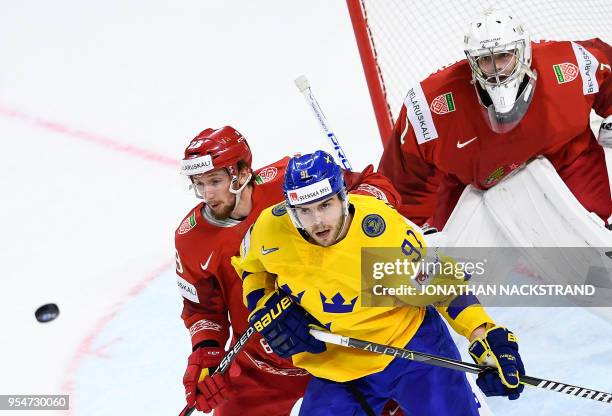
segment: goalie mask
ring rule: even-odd
[[[489,10],[484,13],[479,19],[469,25],[468,31],[464,38],[464,47],[466,56],[472,71],[472,79],[479,101],[485,110],[485,117],[491,129],[498,133],[505,133],[515,128],[527,111],[534,93],[537,76],[536,72],[531,70],[531,48],[530,37],[524,30],[521,24],[509,15]]]

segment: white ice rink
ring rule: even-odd
[[[181,302],[174,280],[173,231],[184,215],[196,202],[178,171],[178,161],[187,142],[202,129],[230,124],[245,134],[254,150],[254,166],[258,167],[298,151],[305,152],[328,146],[292,79],[306,73],[354,168],[377,162],[382,150],[344,0],[283,1],[141,0],[93,2],[88,0],[18,1],[0,0],[0,229],[0,394],[70,394],[71,411],[34,413],[42,415],[176,415],[184,405],[181,379],[189,348],[189,337],[179,317]],[[516,331],[529,374],[612,392],[612,325],[582,309],[528,310],[498,309],[491,314]],[[497,415],[610,415],[612,407],[547,391],[528,389],[518,403],[496,398],[487,401]],[[46,325],[34,320],[35,308],[50,301],[60,305],[60,318]],[[33,412],[0,411],[0,415],[25,415]]]

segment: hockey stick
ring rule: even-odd
[[[312,93],[309,82],[306,76],[302,75],[295,80],[296,85],[307,101],[325,134],[335,151],[338,158],[345,170],[352,170],[351,166],[346,157],[344,151],[335,135],[330,128],[326,118]],[[229,352],[225,355],[217,369],[213,375],[219,373],[223,374],[229,367],[235,358],[242,350],[246,343],[256,331],[251,324],[238,341]],[[192,414],[196,407],[190,408],[186,405],[178,416],[188,416]]]
[[[324,342],[337,345],[358,349],[391,356],[413,361],[421,362],[436,366],[474,374],[478,374],[484,371],[492,371],[491,367],[474,364],[406,349],[393,347],[388,345],[380,344],[343,336],[311,328],[310,333],[317,339]],[[525,385],[528,385],[566,394],[612,404],[612,394],[549,380],[524,375],[520,377],[520,382]]]
[[[314,115],[318,121],[324,133],[330,142],[336,153],[337,158],[345,170],[352,170],[351,166],[337,138],[331,129],[328,122],[312,92],[307,76],[303,75],[295,79],[295,84],[306,100]]]
[[[253,325],[250,325],[234,345],[223,358],[215,371],[212,375],[218,374],[222,374],[226,372],[236,357],[242,350],[246,344],[252,336],[256,331]],[[188,416],[192,414],[196,406],[192,407],[185,406],[183,410],[180,412],[179,416]]]
[[[337,138],[331,129],[328,122],[319,105],[311,89],[309,81],[305,75],[301,75],[300,77],[296,78],[294,82],[298,89],[303,95],[331,145],[336,153],[336,157],[340,162],[345,170],[352,171],[352,168]],[[353,390],[352,393],[360,404],[363,410],[369,415],[373,413],[373,411],[368,404],[364,401],[362,395],[360,399],[358,391]],[[400,409],[399,404],[395,409],[389,413],[393,415]]]

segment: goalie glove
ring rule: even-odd
[[[326,350],[325,344],[312,336],[309,331],[311,327],[320,327],[320,323],[299,305],[295,303],[287,296],[278,292],[273,292],[258,301],[258,305],[249,316],[249,322],[265,339],[274,352],[282,358],[288,358],[297,353],[308,352],[315,354]]]
[[[603,120],[600,127],[598,137],[598,141],[601,146],[604,147],[612,148],[612,114]]]
[[[486,331],[484,338],[477,338],[470,344],[469,353],[477,364],[484,365],[496,368],[496,371],[485,371],[479,374],[476,383],[486,396],[506,396],[511,400],[518,399],[525,386],[520,383],[520,376],[525,374],[524,366],[518,351],[518,345],[516,336],[506,328],[496,326]]]

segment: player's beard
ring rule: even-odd
[[[213,208],[209,203],[208,205],[210,212],[215,219],[220,220],[225,220],[229,218],[234,208],[235,202],[235,195],[229,202],[213,202],[217,205]]]

